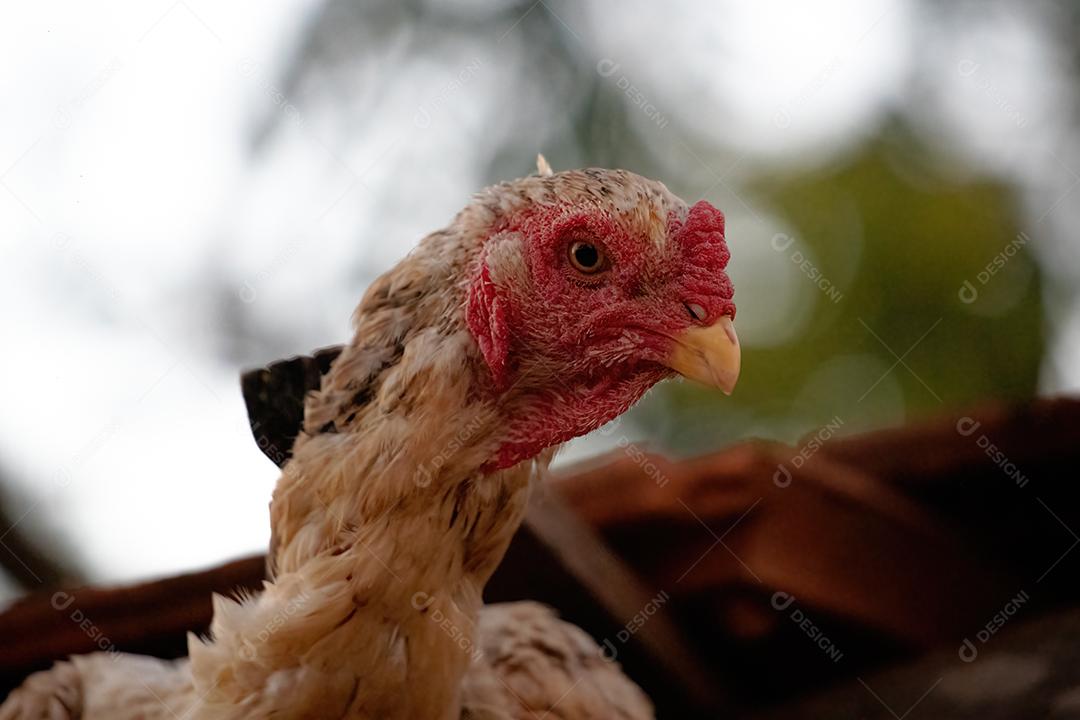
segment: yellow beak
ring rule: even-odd
[[[722,390],[726,395],[731,393],[739,377],[741,356],[739,344],[731,319],[725,316],[709,327],[690,327],[675,338],[676,344],[665,364],[683,376]]]

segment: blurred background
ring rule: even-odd
[[[0,598],[61,584],[122,581],[200,567],[266,548],[267,504],[277,473],[252,442],[238,385],[239,371],[349,338],[348,316],[366,286],[488,184],[532,173],[538,151],[556,168],[617,166],[659,179],[689,202],[705,198],[726,212],[745,369],[737,393],[725,399],[694,385],[669,382],[648,396],[621,424],[572,443],[561,463],[592,455],[624,440],[683,457],[751,436],[790,442],[808,434],[845,434],[904,423],[990,398],[1018,399],[1080,389],[1080,83],[1080,5],[1062,2],[939,2],[932,0],[830,0],[816,3],[483,1],[423,2],[108,0],[99,3],[41,2],[9,6],[0,20],[0,325],[5,353],[0,382]]]

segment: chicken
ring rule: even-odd
[[[355,335],[305,402],[304,425],[272,497],[271,579],[255,597],[215,598],[210,638],[189,637],[189,660],[170,662],[103,654],[76,657],[30,679],[0,707],[0,718],[324,718],[457,720],[464,717],[509,720],[541,713],[563,718],[653,717],[648,702],[584,634],[532,603],[482,609],[481,593],[522,519],[531,476],[545,467],[560,444],[615,419],[657,382],[676,373],[731,392],[739,372],[739,347],[732,323],[735,312],[722,213],[703,200],[690,207],[661,184],[622,170],[592,169],[552,173],[542,166],[540,174],[484,189],[447,227],[424,238],[413,252],[369,288],[354,315]]]

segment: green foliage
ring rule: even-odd
[[[1023,231],[1013,188],[992,178],[973,175],[925,147],[901,128],[893,127],[835,165],[809,172],[791,172],[760,179],[749,189],[755,198],[794,232],[762,238],[798,272],[766,281],[805,283],[797,310],[808,313],[796,335],[768,348],[744,343],[743,376],[732,398],[686,383],[670,383],[643,404],[635,417],[677,450],[696,451],[750,435],[791,441],[838,418],[846,432],[891,424],[992,398],[1023,398],[1034,394],[1044,347],[1039,273],[1029,251],[1037,233]],[[741,240],[735,227],[729,227],[729,243],[737,257]],[[820,276],[817,283],[799,263],[807,259]],[[756,302],[768,301],[768,292],[750,291]],[[736,276],[736,301],[742,289]],[[995,269],[995,256],[1004,263]]]

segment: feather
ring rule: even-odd
[[[536,159],[537,169],[537,174],[543,177],[554,175],[552,168],[546,159],[543,154],[538,154]]]
[[[257,443],[282,470],[271,504],[271,579],[251,597],[215,597],[210,638],[189,637],[189,659],[175,663],[104,653],[76,658],[32,677],[0,707],[0,720],[47,717],[133,720],[321,717],[450,720],[468,717],[513,720],[541,713],[574,720],[653,717],[649,701],[583,633],[535,603],[482,607],[482,591],[522,520],[532,474],[545,468],[560,443],[614,418],[668,372],[656,363],[644,366],[621,334],[605,351],[628,354],[630,361],[590,353],[591,334],[567,338],[567,328],[592,310],[525,293],[534,276],[562,257],[544,244],[563,241],[556,231],[570,221],[575,232],[610,232],[612,242],[632,243],[641,265],[679,259],[661,239],[683,223],[695,230],[695,302],[704,314],[731,301],[720,264],[699,261],[723,252],[722,215],[694,214],[661,184],[620,170],[554,171],[540,154],[535,175],[480,192],[449,226],[426,237],[413,252],[369,287],[354,314],[354,336],[348,345],[244,375],[242,386]],[[467,317],[470,293],[488,268],[501,315],[485,352]],[[690,322],[684,302],[650,299],[647,273],[634,293],[648,310],[669,305],[680,323]],[[661,267],[655,275],[682,278],[681,268]]]

